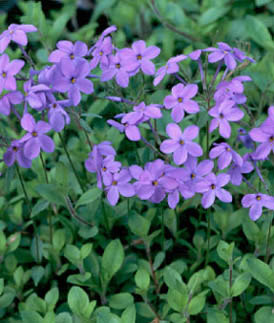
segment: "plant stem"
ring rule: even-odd
[[[210,244],[210,235],[211,227],[210,214],[210,210],[209,208],[209,213],[207,219],[207,246],[206,259],[205,266],[207,266],[209,261]]]
[[[271,212],[269,226],[267,238],[266,249],[266,253],[264,261],[266,263],[268,263],[270,255],[270,242],[271,232],[273,217],[273,212]]]
[[[16,171],[20,181],[26,201],[28,206],[29,212],[30,215],[32,210],[30,200],[27,193],[25,186],[24,181],[19,168],[17,164],[15,164],[16,168]],[[39,251],[38,236],[37,232],[38,232],[35,222],[36,221],[33,221],[33,225],[35,233],[35,237],[36,249],[37,255],[36,253],[37,260],[39,263],[40,256]]]
[[[53,241],[53,231],[52,216],[51,212],[49,212],[48,219],[49,226],[50,232],[50,242],[52,245]],[[45,176],[46,182],[48,185],[49,183],[48,176],[44,160],[41,151],[40,153],[40,157],[41,161]],[[53,210],[54,210],[53,204],[52,206]]]
[[[232,320],[232,313],[233,303],[233,299],[231,294],[232,286],[232,273],[233,269],[232,260],[231,258],[231,263],[229,265],[229,287],[231,299],[230,298],[229,313],[229,321],[230,323],[234,322]]]
[[[67,157],[72,169],[75,176],[83,192],[84,192],[84,188],[82,184],[75,168],[68,151],[63,137],[60,132],[58,134],[61,142],[62,144]]]

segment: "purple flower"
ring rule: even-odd
[[[59,75],[56,78],[54,82],[54,87],[57,91],[64,92],[68,92],[68,96],[71,100],[74,106],[76,106],[80,103],[81,97],[80,91],[86,94],[91,94],[93,91],[93,83],[86,78],[90,71],[90,67],[87,61],[83,60],[79,60],[73,61],[71,59],[63,58],[60,63]]]
[[[11,40],[12,41],[23,46],[27,45],[28,40],[27,39],[26,33],[29,32],[36,32],[37,30],[36,26],[30,25],[24,25],[11,24],[8,28],[8,30],[5,30],[0,36],[0,53],[3,53],[8,46]]]
[[[197,184],[197,189],[199,193],[203,193],[202,200],[201,200],[203,208],[209,208],[214,202],[216,197],[222,201],[223,202],[228,203],[232,202],[232,197],[230,193],[226,190],[221,187],[225,186],[229,182],[230,178],[230,176],[226,174],[221,173],[216,176],[214,173],[211,173],[206,176],[204,181],[201,181],[198,186]]]
[[[138,40],[132,44],[132,49],[131,49],[124,54],[125,59],[127,59],[130,64],[135,65],[134,74],[135,74],[141,69],[144,74],[151,75],[155,74],[155,67],[153,63],[149,60],[153,59],[159,55],[160,51],[160,50],[157,46],[152,46],[146,47],[146,43],[142,40]]]
[[[239,128],[238,131],[238,135],[236,140],[241,141],[246,148],[251,149],[253,150],[254,148],[254,144],[251,138],[247,132],[244,128]]]
[[[209,110],[208,114],[214,118],[214,119],[211,120],[209,130],[210,132],[214,131],[218,126],[219,128],[219,132],[221,136],[225,138],[229,138],[231,134],[231,128],[229,122],[230,121],[237,121],[241,120],[244,116],[244,112],[239,109],[240,108],[234,107],[235,105],[234,101],[230,100],[225,100],[218,103],[215,106]]]
[[[132,64],[128,64],[127,60],[125,60],[125,55],[126,49],[118,52],[115,56],[111,56],[110,58],[110,62],[109,66],[105,69],[103,71],[101,77],[101,81],[103,82],[110,81],[114,76],[117,83],[117,84],[124,88],[128,87],[130,72],[135,68],[135,64],[133,67]]]
[[[25,157],[23,150],[23,145],[19,140],[16,140],[12,141],[10,146],[5,153],[3,157],[4,161],[6,164],[9,167],[13,165],[16,160],[20,166],[24,168],[30,168],[32,163],[32,160]]]
[[[7,54],[3,54],[0,58],[0,93],[1,93],[3,89],[15,91],[13,90],[16,90],[16,80],[14,76],[21,70],[24,65],[24,61],[16,59],[10,62],[9,61],[9,57]]]
[[[111,178],[106,179],[105,177],[104,182],[106,186],[105,189],[107,192],[107,198],[110,204],[114,206],[115,205],[116,205],[119,199],[119,194],[125,197],[131,197],[135,195],[135,190],[133,184],[128,183],[132,178],[129,171],[127,169],[123,169],[118,173],[112,174]]]
[[[168,139],[162,142],[160,146],[160,150],[166,154],[173,153],[173,159],[175,164],[180,165],[184,163],[189,155],[195,157],[200,157],[203,153],[202,149],[199,144],[191,141],[197,137],[199,132],[199,128],[193,125],[186,128],[182,134],[180,127],[176,124],[168,124],[166,130],[167,133],[171,139]]]
[[[274,126],[272,123],[271,125],[267,123],[263,125],[259,128],[253,128],[249,133],[250,136],[253,141],[261,143],[253,154],[253,158],[259,160],[263,160],[267,158],[271,151],[274,152]]]
[[[56,45],[58,49],[53,51],[49,56],[48,61],[53,63],[57,63],[61,61],[62,58],[67,58],[73,60],[79,58],[81,58],[87,55],[88,49],[86,44],[80,41],[76,41],[75,44],[69,41],[64,40],[57,42],[57,44]]]
[[[244,91],[244,87],[242,83],[242,82],[247,81],[251,81],[251,78],[248,76],[239,76],[234,78],[230,81],[221,81],[216,88],[216,93],[215,91],[214,97],[215,101],[218,102],[228,99],[234,101],[236,105],[237,104],[242,104],[246,102],[246,97],[243,93]]]
[[[99,43],[96,46],[91,53],[93,57],[91,61],[90,60],[90,65],[91,69],[94,69],[100,62],[100,67],[101,69],[105,69],[109,66],[110,62],[110,55],[112,54],[113,48],[112,41],[111,37],[106,37]]]
[[[140,167],[136,165],[131,166],[129,169],[132,176],[137,180],[134,184],[135,189],[136,193],[141,200],[149,200],[154,203],[160,203],[164,198],[167,190],[170,191],[176,188],[178,185],[176,181],[170,177],[165,175],[166,166],[162,160],[158,159],[156,161],[150,162],[145,165],[144,170]]]
[[[255,194],[249,194],[245,195],[242,199],[242,205],[245,209],[250,207],[249,214],[250,218],[254,221],[255,221],[261,216],[263,207],[267,208],[271,210],[274,210],[274,198],[271,196],[264,194],[259,193]]]
[[[45,91],[49,91],[51,89],[46,85],[42,84],[34,85],[33,87],[31,79],[29,80],[24,83],[25,101],[33,108],[38,110],[44,107],[46,103],[46,98],[44,93]]]
[[[227,167],[228,167],[232,160],[237,165],[242,166],[243,164],[243,160],[241,156],[236,152],[226,143],[221,143],[219,144],[214,144],[215,147],[210,150],[209,156],[212,160],[218,157],[218,168],[221,170]]]
[[[183,60],[187,59],[187,56],[185,55],[179,55],[169,59],[165,65],[158,69],[157,73],[156,71],[156,76],[153,82],[153,85],[156,86],[160,83],[167,73],[168,74],[173,74],[178,72],[179,70],[179,68],[178,63]]]
[[[199,107],[197,103],[190,99],[193,97],[197,94],[198,90],[198,86],[195,84],[190,84],[185,86],[182,84],[176,84],[172,89],[172,95],[170,95],[166,96],[164,100],[164,104],[167,109],[172,109],[172,113],[171,114],[172,118],[175,122],[179,122],[183,119],[184,115],[184,111],[185,111],[192,114],[195,113],[199,112]]]
[[[107,120],[107,123],[116,128],[122,133],[124,132],[127,138],[132,141],[139,141],[141,138],[141,134],[139,129],[137,126],[138,119],[136,122],[135,114],[134,116],[132,111],[131,113],[125,114],[122,119],[122,124],[114,120]]]
[[[27,113],[26,113],[21,120],[21,124],[22,128],[29,132],[20,139],[20,143],[24,143],[24,155],[31,159],[36,158],[39,154],[41,149],[49,153],[53,152],[55,147],[53,140],[49,137],[44,134],[51,130],[51,128],[49,124],[43,121],[39,121],[36,123],[32,115]]]
[[[118,173],[119,172],[121,167],[121,163],[117,161],[114,160],[114,156],[112,155],[110,155],[103,159],[101,168],[101,172],[104,184],[107,185],[111,182],[112,178],[112,174]]]
[[[64,129],[65,125],[70,123],[70,118],[68,114],[64,109],[62,105],[62,100],[61,102],[57,101],[53,102],[54,103],[49,104],[48,116],[49,124],[51,125],[52,129],[58,132],[62,131]]]
[[[23,96],[21,92],[17,91],[13,91],[6,94],[0,99],[0,113],[5,114],[3,115],[8,115],[10,114],[12,105],[19,104],[23,102]]]
[[[246,174],[251,172],[254,168],[251,162],[249,160],[248,162],[249,156],[249,154],[245,154],[243,157],[243,162],[242,166],[237,165],[234,161],[227,172],[230,176],[230,180],[233,185],[239,186],[242,182],[243,177],[242,174]]]
[[[184,168],[180,169],[179,171],[177,170],[178,175],[184,181],[185,185],[187,185],[189,189],[189,191],[193,191],[193,195],[197,192],[196,187],[199,183],[203,179],[205,175],[209,174],[212,170],[214,166],[214,165],[213,161],[209,160],[204,160],[202,161],[198,164],[197,158],[189,156],[187,160],[184,165]],[[176,173],[175,170],[174,173]]]

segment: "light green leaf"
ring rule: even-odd
[[[271,269],[267,264],[260,260],[255,258],[250,258],[252,259],[247,259],[248,269],[252,276],[261,283],[267,287],[269,287],[274,293],[274,273]]]
[[[102,191],[98,188],[95,187],[90,189],[81,196],[77,202],[75,207],[77,208],[78,207],[82,205],[86,205],[93,202],[102,196]]]
[[[105,249],[105,250],[102,257],[102,261],[101,266],[102,264],[103,278],[106,283],[107,282],[112,278],[121,267],[123,263],[125,255],[124,254],[124,250],[120,240],[117,239],[110,242]]]
[[[230,9],[230,7],[212,7],[206,11],[200,16],[199,23],[202,26],[207,25],[213,22],[226,15],[227,13]]]
[[[132,295],[128,293],[121,293],[113,295],[109,298],[109,306],[115,309],[121,310],[126,308],[130,305],[134,303],[134,300]]]
[[[40,194],[43,198],[54,204],[61,205],[65,206],[64,196],[60,193],[60,191],[57,186],[56,186],[53,184],[40,184],[35,187],[36,192]]]
[[[128,224],[130,228],[131,231],[135,234],[140,237],[144,237],[148,234],[150,226],[150,221],[148,220],[143,216],[141,216],[137,214],[133,214],[129,217],[129,220]]]
[[[272,42],[272,38],[270,33],[265,25],[259,19],[254,16],[249,15],[246,18],[247,33],[248,32],[250,38],[255,42],[263,47],[271,47],[270,45]]]
[[[57,315],[56,319],[56,323],[72,323],[72,318],[70,314],[65,312],[63,313],[61,313]]]
[[[239,275],[235,280],[232,286],[232,292],[231,290],[232,296],[233,297],[234,297],[238,296],[244,292],[248,287],[250,283],[251,279],[251,275],[249,273],[245,272],[245,273]]]
[[[79,315],[81,317],[89,305],[89,300],[88,296],[85,291],[81,288],[76,286],[73,286],[70,290],[68,294],[68,303],[70,308],[73,313]]]
[[[136,272],[135,276],[135,280],[137,287],[141,289],[142,290],[147,290],[149,286],[150,282],[150,278],[149,273],[145,270],[141,268]]]
[[[270,307],[261,307],[255,314],[255,323],[272,323],[274,319],[273,309]]]
[[[129,305],[122,314],[121,319],[122,319],[122,323],[135,323],[136,321],[136,309],[134,304],[130,305]]]

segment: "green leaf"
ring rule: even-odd
[[[174,269],[170,266],[167,266],[164,270],[164,281],[167,286],[171,289],[174,289],[183,294],[187,294],[187,288],[185,284],[182,280],[181,275]]]
[[[102,264],[103,278],[106,283],[107,282],[112,278],[121,267],[123,263],[125,255],[124,254],[124,250],[120,240],[117,239],[110,242],[105,249],[105,250],[102,257],[102,261],[101,266]]]
[[[265,25],[259,19],[254,16],[249,15],[246,18],[247,33],[248,32],[250,38],[255,42],[263,47],[269,47],[269,46],[272,42],[272,38],[270,33]]]
[[[45,300],[48,305],[48,311],[52,311],[53,310],[55,306],[58,301],[59,297],[59,291],[57,287],[55,287],[48,291],[45,296]]]
[[[271,269],[267,264],[260,260],[255,258],[250,258],[252,259],[247,259],[248,269],[252,276],[261,283],[267,287],[269,287],[274,293],[274,273]]]
[[[169,289],[168,292],[167,297],[168,305],[174,310],[178,312],[182,312],[187,303],[188,295],[186,294],[182,294],[176,290]]]
[[[0,295],[2,295],[4,287],[4,280],[2,277],[0,280]]]
[[[69,244],[67,245],[66,246],[64,252],[64,256],[72,263],[77,266],[81,259],[81,256],[80,251],[76,246]]]
[[[136,272],[135,276],[135,280],[137,287],[144,291],[148,289],[149,287],[150,282],[150,278],[149,273],[145,270],[141,268]]]
[[[93,202],[102,196],[102,191],[98,188],[95,187],[90,189],[81,196],[77,202],[75,207],[77,208],[78,207],[82,205],[86,205]]]
[[[136,309],[134,304],[130,305],[129,305],[122,314],[121,318],[122,322],[123,323],[135,323],[136,321]]]
[[[111,296],[109,299],[109,306],[115,309],[121,310],[126,308],[130,305],[134,303],[134,299],[132,295],[128,293],[119,293],[121,294],[116,294]]]
[[[213,7],[209,9],[202,14],[199,19],[199,24],[202,26],[209,24],[216,21],[217,20],[222,17],[225,16],[230,9],[230,7]]]
[[[89,305],[89,300],[88,296],[85,291],[81,288],[76,286],[73,286],[70,290],[68,294],[68,303],[70,308],[73,313],[78,315],[81,316],[82,316],[84,312],[85,312]]]
[[[229,244],[224,241],[221,240],[218,245],[217,248],[217,252],[220,258],[223,259],[228,265],[232,260],[232,256],[234,247],[234,243]]]
[[[38,286],[39,283],[42,278],[43,278],[45,271],[44,267],[40,266],[34,266],[33,268],[32,266],[31,272],[31,276],[34,282],[34,285],[37,286]]]
[[[37,313],[33,311],[23,311],[21,312],[20,312],[23,322],[24,323],[43,323],[43,320],[41,316]]]
[[[81,257],[82,260],[86,258],[87,258],[90,253],[92,249],[92,246],[94,246],[90,243],[86,244],[81,247],[80,253]]]
[[[16,297],[16,293],[15,290],[9,287],[5,288],[4,287],[4,292],[2,296],[0,298],[0,309],[6,308],[6,307],[10,306],[13,302],[14,298]]]
[[[31,217],[34,217],[39,214],[48,207],[49,203],[48,201],[43,199],[39,199],[37,203],[36,203],[32,209],[31,213]]]
[[[195,315],[201,312],[205,304],[206,299],[205,295],[196,295],[198,296],[193,297],[190,302],[188,308],[188,313],[191,315]]]
[[[263,6],[271,2],[272,1],[274,0],[255,0],[256,4],[256,6]]]
[[[3,231],[0,231],[0,255],[4,254],[4,252],[6,249],[6,239],[5,235]]]
[[[72,319],[71,315],[69,313],[63,312],[65,313],[61,313],[57,315],[56,319],[56,323],[71,323],[73,322]]]
[[[250,283],[251,279],[251,275],[249,273],[245,272],[245,273],[239,275],[235,280],[232,286],[232,292],[231,290],[232,296],[233,297],[234,297],[238,296],[244,292],[248,287]]]
[[[267,323],[273,322],[274,317],[273,310],[271,307],[261,307],[255,314],[255,323],[264,323],[269,322]]]
[[[66,240],[66,233],[64,229],[58,229],[60,230],[56,230],[53,235],[53,246],[55,250],[59,251],[64,247]]]
[[[133,214],[131,215],[130,215],[128,223],[130,230],[136,235],[140,237],[144,237],[148,234],[150,226],[150,221],[143,216],[141,216],[137,214]]]
[[[40,194],[43,198],[54,204],[61,205],[65,206],[64,196],[60,193],[60,191],[56,185],[52,184],[40,184],[35,187],[36,192]]]
[[[229,323],[229,319],[227,318],[223,312],[217,309],[209,308],[207,314],[207,323]]]

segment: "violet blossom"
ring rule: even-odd
[[[253,154],[253,158],[258,160],[262,160],[266,159],[271,152],[271,151],[274,152],[274,125],[270,123],[263,123],[260,128],[253,128],[249,133],[249,135],[253,141],[261,143]]]
[[[219,128],[219,132],[221,136],[225,138],[229,138],[231,134],[231,128],[229,122],[233,122],[241,120],[244,116],[244,112],[239,109],[240,108],[235,107],[235,105],[234,101],[230,100],[226,100],[219,102],[212,108],[208,111],[208,114],[213,117],[213,118],[210,123],[209,131],[211,132],[215,130],[217,128]]]
[[[241,156],[236,152],[226,143],[222,143],[218,144],[214,144],[215,148],[214,146],[210,151],[209,156],[212,160],[218,157],[218,168],[221,170],[229,166],[232,161],[237,165],[242,166],[243,164],[243,160]]]
[[[19,104],[23,102],[23,94],[19,91],[14,91],[6,94],[0,99],[0,113],[1,113],[8,116],[10,114],[13,105]]]
[[[0,58],[0,93],[1,93],[3,89],[9,90],[13,91],[16,90],[16,80],[14,76],[21,70],[24,65],[25,64],[23,60],[20,60],[16,59],[12,61],[9,61],[9,57],[7,54],[3,54]]]
[[[262,211],[263,207],[268,208],[266,209],[274,210],[274,197],[265,194],[259,193],[255,194],[248,194],[243,197],[241,203],[242,201],[242,206],[245,208],[250,208],[249,213],[251,220],[255,221],[260,218],[261,214],[262,216]]]
[[[77,59],[82,58],[87,55],[88,49],[87,45],[84,43],[80,41],[76,41],[74,45],[71,41],[62,40],[57,42],[56,46],[58,49],[53,51],[49,56],[48,61],[53,63],[57,63],[61,61],[62,58],[67,58],[73,60]]]
[[[43,121],[39,121],[36,123],[32,115],[27,113],[26,113],[21,120],[21,124],[22,128],[28,132],[20,139],[20,143],[24,143],[24,155],[31,159],[36,158],[39,154],[41,149],[49,153],[53,152],[55,147],[54,141],[48,136],[44,134],[48,132],[52,129],[49,124]]]
[[[230,176],[230,180],[233,185],[239,186],[242,182],[243,178],[242,174],[246,174],[251,172],[254,168],[252,164],[249,160],[249,154],[245,154],[243,157],[243,163],[241,167],[234,162],[233,161],[228,171],[227,172]]]
[[[164,100],[164,104],[167,109],[172,109],[172,113],[171,114],[172,118],[175,122],[179,122],[183,119],[184,115],[184,111],[191,114],[197,113],[200,110],[198,105],[195,101],[191,100],[197,93],[198,91],[198,86],[195,84],[189,84],[185,86],[181,83],[174,86],[173,85],[172,91],[172,95],[170,95],[166,96]]]
[[[23,146],[23,144],[18,140],[13,140],[11,143],[10,147],[8,148],[3,157],[3,159],[6,165],[9,167],[13,165],[16,160],[20,166],[24,168],[30,168],[32,163],[32,160],[28,158],[24,155]]]
[[[171,139],[164,140],[160,146],[160,150],[166,154],[173,153],[173,160],[176,165],[180,165],[184,163],[187,159],[188,155],[195,157],[200,157],[203,153],[202,149],[199,144],[191,141],[197,137],[199,132],[199,128],[193,125],[186,128],[182,134],[182,132],[180,127],[176,124],[172,123],[167,125],[166,130],[167,133]]]
[[[36,26],[23,24],[21,25],[15,24],[11,24],[8,28],[8,30],[5,30],[0,36],[0,53],[3,53],[8,46],[11,41],[23,46],[27,45],[28,40],[26,34],[26,33],[31,32],[36,32],[37,30]]]
[[[232,202],[232,195],[226,190],[221,187],[225,186],[229,182],[230,178],[230,176],[226,174],[222,173],[217,175],[217,176],[213,173],[211,173],[206,176],[204,180],[200,181],[199,185],[197,185],[197,190],[198,192],[203,194],[201,202],[203,207],[205,208],[209,208],[214,202],[216,197],[222,201],[223,202],[228,203]]]

